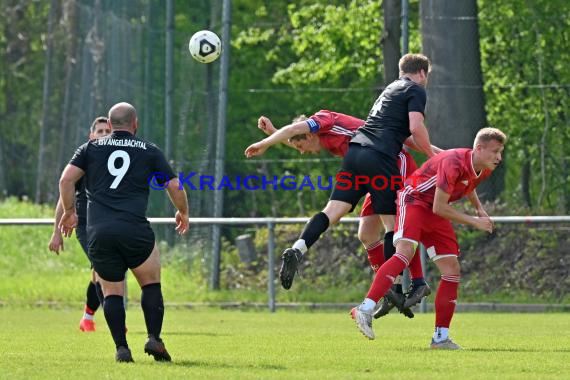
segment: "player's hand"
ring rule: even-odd
[[[60,231],[64,237],[71,237],[73,230],[77,225],[78,219],[77,215],[74,209],[70,212],[66,211],[63,214],[58,227]]]
[[[477,217],[475,218],[474,219],[474,227],[482,231],[487,231],[485,232],[492,233],[493,231],[493,224],[492,220],[488,217]]]
[[[188,214],[184,214],[177,211],[175,215],[176,225],[176,226],[175,230],[181,235],[185,234],[188,230],[189,228],[189,221]]]
[[[258,128],[268,135],[270,135],[276,132],[277,131],[270,120],[270,119],[264,116],[261,116],[258,120]]]
[[[488,216],[490,215],[486,213],[488,212],[486,211],[482,208],[478,208],[477,211],[477,216],[480,218],[488,218],[491,220],[491,224],[494,228],[495,227],[495,223],[493,223],[493,220]]]
[[[257,142],[247,147],[244,153],[247,158],[250,158],[254,156],[262,155],[267,149],[267,148],[263,142]]]
[[[48,246],[49,250],[56,253],[57,254],[59,254],[59,250],[64,251],[64,244],[63,239],[61,233],[55,231],[52,235],[51,239]]]

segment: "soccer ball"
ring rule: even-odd
[[[220,56],[222,48],[220,38],[214,33],[207,30],[203,30],[195,33],[191,38],[189,42],[189,50],[193,58],[202,63],[209,63],[215,61]]]

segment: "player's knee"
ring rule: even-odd
[[[457,258],[446,258],[441,260],[435,261],[438,266],[442,275],[452,275],[456,276],[460,275],[460,266],[459,262]]]
[[[123,296],[124,294],[124,283],[123,281],[117,282],[113,282],[103,281],[103,283],[101,283],[103,293],[105,297],[112,296]]]
[[[396,252],[405,256],[409,259],[411,260],[413,258],[415,251],[414,243],[410,241],[404,240],[399,240],[396,244]]]
[[[328,217],[330,225],[336,223],[345,215],[349,212],[351,207],[349,203],[334,201],[330,201],[322,212]]]
[[[358,233],[358,237],[361,243],[366,247],[371,245],[377,242],[381,239],[380,235],[371,231],[363,230],[359,230]]]

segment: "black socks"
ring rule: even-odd
[[[303,239],[308,250],[318,239],[319,239],[320,235],[328,229],[330,223],[329,219],[325,213],[321,212],[315,214],[305,226],[301,234],[299,239]]]
[[[126,316],[124,306],[123,296],[115,295],[111,295],[104,298],[104,307],[103,307],[106,320],[117,348],[120,346],[128,347],[126,339],[126,330],[125,332]]]
[[[93,282],[89,282],[89,283],[86,294],[86,305],[91,311],[95,312],[99,307],[101,303],[97,293],[96,286]]]
[[[393,242],[394,231],[390,231],[385,234],[384,239],[384,255],[385,261],[387,261],[393,256],[395,252],[395,248]]]
[[[142,289],[141,304],[143,311],[148,334],[159,340],[161,332],[164,314],[164,306],[160,283],[154,283],[143,286]]]

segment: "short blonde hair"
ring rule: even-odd
[[[292,142],[304,140],[308,139],[306,134],[299,134],[301,135],[296,135],[289,138],[288,140],[290,143]],[[302,114],[301,114],[297,116],[292,120],[292,124],[298,123],[304,121],[305,121],[309,118],[306,115]]]
[[[505,145],[507,141],[507,137],[505,133],[496,128],[487,127],[479,130],[475,138],[474,145],[475,146],[480,143],[485,143],[489,142],[493,140],[498,142],[503,145]]]
[[[292,119],[292,124],[304,121],[308,119],[307,115],[301,114]]]

